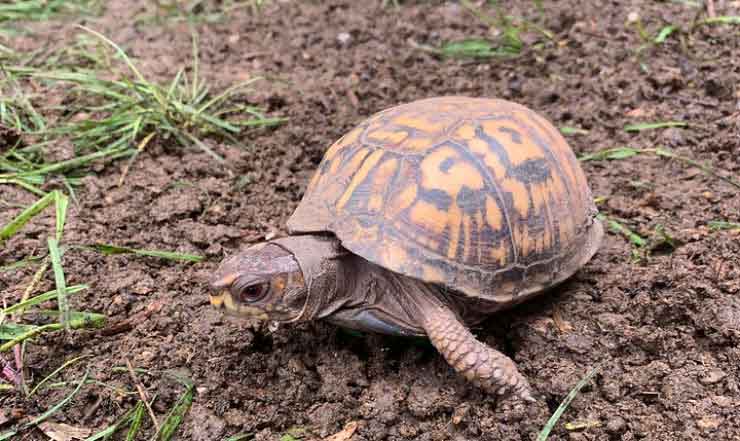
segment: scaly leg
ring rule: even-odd
[[[470,381],[492,394],[503,396],[512,395],[526,401],[533,402],[537,401],[532,397],[530,385],[510,358],[479,341],[457,317],[452,311],[440,305],[430,306],[424,310],[424,320],[423,325],[432,343],[454,369]]]

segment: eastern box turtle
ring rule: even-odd
[[[396,335],[427,336],[455,370],[489,392],[533,401],[530,386],[509,357],[478,341],[468,329],[493,313],[519,303],[570,277],[596,253],[604,233],[586,179],[574,153],[554,126],[526,107],[502,100],[460,97],[436,97],[401,105],[376,113],[329,147],[300,204],[287,222],[289,236],[257,244],[223,261],[214,278],[211,304],[239,314],[284,322],[324,319],[344,327]]]

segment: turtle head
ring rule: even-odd
[[[211,283],[214,292],[209,297],[212,305],[234,315],[257,318],[263,320],[291,321],[300,315],[307,297],[307,289],[300,266],[291,252],[278,245],[268,242],[252,246],[224,260],[216,272]]]

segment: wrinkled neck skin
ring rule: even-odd
[[[304,286],[301,293],[303,296],[300,308],[293,306],[296,310],[296,314],[285,322],[309,321],[323,318],[329,315],[343,304],[346,291],[339,289],[338,277],[343,257],[347,255],[347,250],[343,250],[336,239],[330,237],[310,235],[301,235],[299,236],[290,236],[274,240],[269,243],[277,245],[291,253],[297,262],[303,275]]]
[[[339,326],[364,331],[403,336],[425,336],[422,322],[425,312],[434,306],[442,306],[460,312],[461,299],[455,299],[453,294],[432,285],[389,271],[343,249],[335,238],[322,236],[304,235],[281,238],[270,242],[288,250],[297,261],[303,274],[305,289],[300,296],[293,297],[292,307],[296,312],[289,317],[278,321],[291,322],[325,319]],[[469,323],[477,321],[469,312],[460,318]],[[297,300],[302,301],[302,307],[297,304]]]

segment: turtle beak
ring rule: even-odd
[[[211,286],[214,292],[219,293],[209,295],[211,305],[219,309],[225,307],[225,300],[229,295],[228,288],[231,286],[238,276],[236,273],[230,273],[211,282]]]
[[[217,295],[211,295],[209,296],[211,305],[218,309],[222,308],[224,303],[225,292]]]

